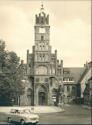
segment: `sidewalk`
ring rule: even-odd
[[[12,109],[29,109],[34,113],[53,113],[60,112],[64,112],[65,110],[59,107],[53,106],[33,106],[35,107],[29,106],[23,106],[19,107],[18,106],[14,107],[0,107],[0,112],[8,112]]]
[[[36,106],[38,107],[34,107],[34,111],[32,112],[37,113],[50,113],[63,112],[65,110],[59,107],[53,106]]]
[[[92,107],[86,105],[82,105],[83,108],[91,110],[92,108]]]

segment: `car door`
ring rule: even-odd
[[[10,116],[13,122],[19,122],[18,113],[14,112],[15,113],[10,113]]]
[[[16,122],[20,122],[21,118],[21,114],[17,113],[15,115],[15,120]]]
[[[12,113],[11,116],[12,121],[15,122],[17,121],[17,114],[16,113]]]

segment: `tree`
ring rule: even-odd
[[[5,50],[5,43],[4,41],[0,41],[0,67],[1,71],[0,76],[0,99],[5,98],[5,101],[7,101],[9,105],[10,103],[11,105],[12,101],[15,101],[12,103],[16,103],[17,104],[18,97],[22,94],[23,94],[22,78],[21,75],[22,71],[21,73],[19,69],[20,64],[19,63],[20,59],[16,54],[15,52],[9,52]]]

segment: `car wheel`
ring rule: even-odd
[[[22,118],[20,121],[21,125],[24,125],[25,123],[25,122]]]
[[[8,122],[10,123],[12,121],[11,117],[8,117]]]
[[[39,125],[39,123],[37,121],[36,123],[32,123],[32,125]]]

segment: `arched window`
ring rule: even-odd
[[[42,16],[41,20],[41,24],[45,23],[44,22],[44,18]]]

